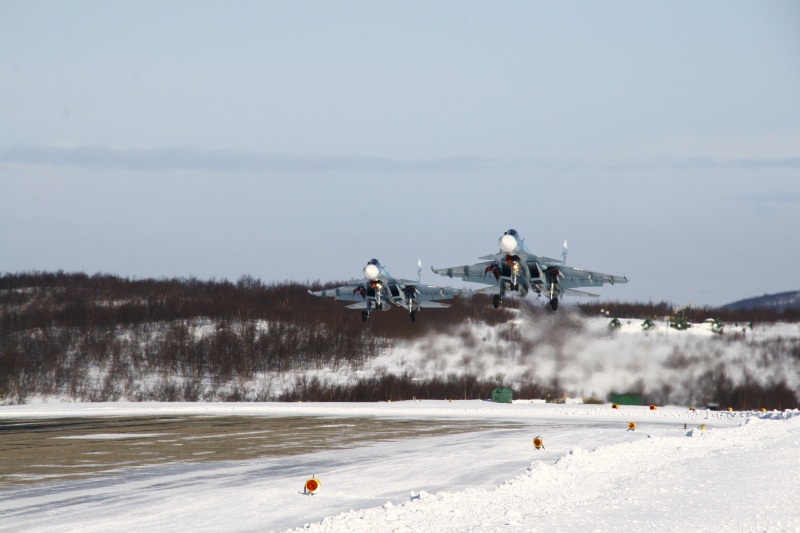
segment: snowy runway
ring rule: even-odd
[[[83,479],[43,482],[0,490],[0,531],[279,531],[305,526],[312,531],[679,531],[797,531],[800,527],[800,457],[800,417],[797,412],[775,413],[690,412],[683,408],[611,410],[609,406],[565,406],[517,403],[509,406],[475,401],[445,402],[426,401],[385,404],[51,404],[0,408],[0,421],[75,416],[162,416],[309,417],[321,425],[334,426],[339,418],[474,424],[474,431],[395,438],[288,456],[205,462],[176,462],[114,471]],[[314,474],[323,486],[314,496],[302,495],[303,482]],[[534,450],[532,438],[540,434],[546,448]],[[626,431],[629,420],[637,422],[637,431]]]

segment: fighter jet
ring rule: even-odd
[[[558,308],[559,298],[569,295],[598,297],[598,295],[573,289],[577,287],[585,287],[600,286],[607,282],[612,284],[629,282],[627,277],[600,273],[566,266],[567,244],[565,240],[561,260],[531,254],[515,229],[509,229],[500,238],[498,244],[500,249],[498,253],[478,258],[486,262],[469,265],[436,269],[432,267],[433,272],[445,276],[452,277],[456,276],[466,281],[488,284],[492,286],[474,291],[493,294],[493,307],[498,308],[501,304],[505,295],[510,292],[524,297],[532,290],[540,297],[543,293],[549,298],[549,305],[554,311]]]
[[[417,281],[394,278],[390,275],[377,259],[371,259],[363,269],[363,280],[354,280],[341,287],[309,292],[312,296],[333,297],[337,300],[356,302],[345,307],[352,309],[362,309],[362,322],[366,323],[373,309],[388,310],[392,304],[407,310],[411,320],[415,322],[417,312],[422,308],[448,308],[450,304],[439,303],[434,300],[451,299],[465,291],[458,289],[420,284],[421,262],[418,262]]]

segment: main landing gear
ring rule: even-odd
[[[550,282],[549,285],[550,306],[553,311],[556,311],[558,308],[558,295],[560,294],[560,290],[557,290],[556,285],[557,278],[554,276]]]
[[[362,322],[366,323],[368,320],[371,314],[369,309],[367,310],[362,311],[361,318],[362,318]],[[417,309],[410,311],[409,316],[411,321],[414,322],[416,321]]]
[[[362,311],[361,318],[362,318],[362,322],[366,323],[367,322],[369,318],[371,313],[372,303],[368,301],[367,304],[366,310]]]

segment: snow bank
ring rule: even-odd
[[[431,495],[424,492],[414,494],[401,506],[388,502],[381,507],[342,513],[297,530],[313,532],[433,531],[442,532],[543,531],[796,531],[800,528],[800,459],[797,454],[800,437],[800,419],[795,413],[779,422],[750,418],[740,428],[711,431],[691,430],[681,437],[659,437],[602,447],[594,451],[576,448],[553,464],[536,461],[523,474],[493,490],[468,490]]]

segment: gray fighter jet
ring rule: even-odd
[[[395,278],[390,275],[377,259],[371,259],[363,269],[364,280],[354,280],[341,287],[309,292],[312,296],[332,297],[338,300],[355,302],[346,308],[362,310],[362,321],[367,321],[373,309],[388,310],[392,304],[407,310],[411,320],[415,322],[417,312],[423,308],[446,308],[451,306],[434,300],[451,299],[465,291],[452,288],[420,284],[421,262],[418,263],[417,281]]]
[[[598,295],[578,290],[574,287],[589,287],[629,282],[627,277],[600,273],[566,266],[567,244],[565,240],[561,260],[531,254],[515,229],[508,229],[499,240],[500,252],[479,258],[486,261],[476,264],[438,269],[432,268],[433,272],[451,278],[455,276],[467,281],[492,285],[484,289],[479,289],[474,292],[494,294],[493,305],[497,309],[501,304],[505,295],[510,292],[524,297],[532,290],[537,296],[546,295],[553,310],[558,308],[559,299],[564,295],[586,296],[597,297]]]

